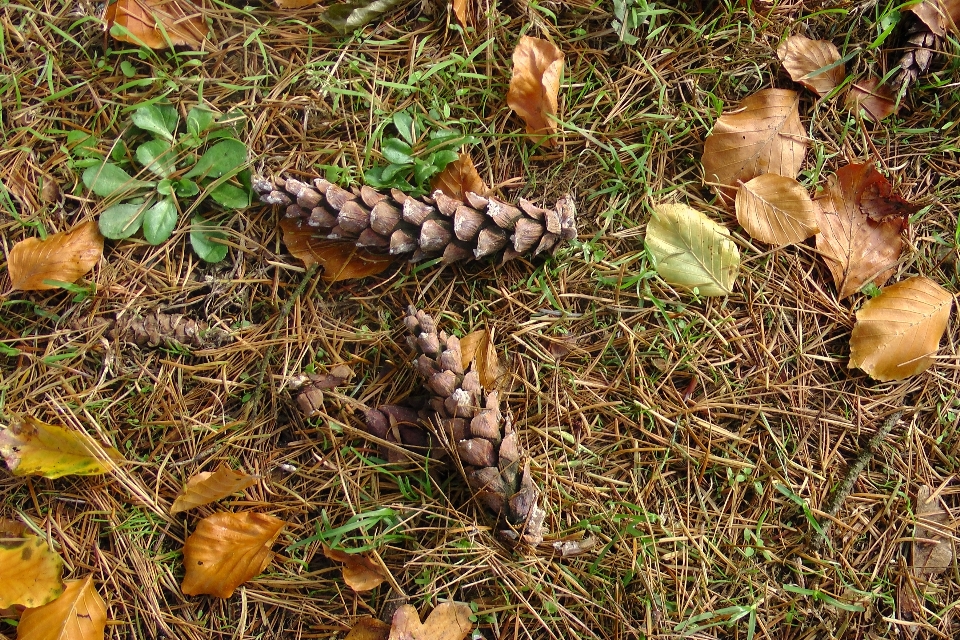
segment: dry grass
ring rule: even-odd
[[[335,170],[351,181],[378,161],[379,135],[395,110],[451,107],[450,121],[484,140],[473,152],[483,178],[508,195],[550,200],[574,185],[580,209],[581,239],[547,262],[441,269],[400,265],[383,278],[329,285],[314,280],[281,322],[280,312],[304,271],[278,241],[275,212],[256,207],[224,218],[233,248],[224,264],[205,265],[189,251],[185,224],[165,246],[113,241],[90,281],[97,292],[79,303],[67,292],[8,295],[0,308],[0,339],[21,355],[0,358],[0,410],[67,423],[119,448],[131,463],[111,477],[50,480],[0,477],[4,516],[27,520],[59,549],[73,578],[92,572],[108,607],[113,638],[340,638],[360,615],[385,615],[403,600],[422,608],[446,599],[476,603],[479,633],[486,638],[747,637],[753,622],[756,638],[892,637],[904,630],[897,590],[917,588],[926,609],[914,622],[927,637],[955,637],[958,570],[922,581],[908,569],[917,487],[927,483],[958,507],[958,324],[954,313],[937,367],[909,381],[880,384],[847,367],[848,339],[860,295],[838,302],[827,271],[809,245],[770,252],[734,230],[745,261],[734,296],[695,301],[658,281],[643,251],[642,233],[652,203],[674,199],[698,204],[737,229],[731,213],[714,206],[700,179],[701,142],[722,108],[765,86],[790,87],[773,53],[786,31],[831,39],[846,52],[873,43],[890,8],[849,3],[794,24],[805,12],[797,2],[764,14],[726,5],[672,12],[639,29],[640,43],[623,47],[609,28],[610,16],[591,1],[481,3],[483,22],[465,37],[408,3],[356,37],[333,37],[311,10],[220,6],[210,12],[219,50],[192,67],[190,55],[152,54],[145,60],[104,38],[94,4],[20,1],[0,5],[1,207],[2,251],[43,227],[50,233],[99,214],[61,150],[67,130],[89,130],[107,150],[126,124],[126,108],[165,93],[187,108],[201,96],[220,110],[239,109],[247,116],[244,135],[260,172]],[[410,302],[433,312],[458,333],[485,323],[494,328],[510,375],[509,403],[545,493],[549,530],[560,537],[593,531],[600,541],[594,553],[566,561],[512,553],[493,538],[487,520],[451,469],[377,466],[374,446],[359,436],[359,407],[403,399],[417,389],[397,315]],[[809,187],[845,161],[878,155],[907,195],[934,201],[915,222],[897,278],[921,273],[957,291],[958,107],[954,47],[946,68],[911,95],[900,117],[878,126],[861,124],[831,104],[801,104],[815,142],[803,177]],[[199,518],[222,508],[259,510],[287,520],[284,547],[384,507],[395,513],[347,544],[371,543],[396,583],[361,597],[349,591],[316,541],[283,550],[266,572],[225,601],[181,595],[181,544]],[[512,47],[521,33],[551,38],[568,55],[560,107],[568,131],[556,150],[533,149],[505,104]],[[142,349],[107,340],[93,319],[152,310],[185,313],[233,331],[235,342],[209,350]],[[223,463],[263,476],[245,497],[172,517],[166,511],[188,477]],[[305,422],[292,403],[289,380],[310,365],[320,370],[344,361],[359,374],[316,418]],[[843,502],[822,549],[810,544],[831,491],[888,414],[906,411]],[[884,72],[890,41],[850,62],[855,71]],[[53,175],[66,195],[61,206],[42,202],[37,187],[40,175]],[[269,347],[273,354],[260,395],[253,386]],[[410,79],[456,56],[461,60],[416,83]],[[121,60],[134,64],[134,77],[122,74]]]

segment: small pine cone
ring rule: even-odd
[[[942,42],[942,38],[936,34],[921,20],[910,14],[911,23],[907,31],[903,54],[899,62],[899,70],[893,81],[893,86],[898,87],[901,94],[905,93],[917,80],[920,76],[928,72],[937,49]]]
[[[230,335],[221,329],[209,326],[205,322],[192,319],[180,314],[169,314],[156,312],[143,317],[135,315],[120,316],[106,334],[109,338],[133,343],[141,347],[157,347],[163,344],[174,343],[193,348],[200,349],[220,346],[231,340]]]
[[[415,198],[394,189],[387,195],[367,186],[349,191],[317,177],[310,185],[292,178],[277,178],[272,181],[257,176],[252,185],[264,204],[285,207],[285,216],[296,220],[298,227],[314,229],[316,236],[333,240],[354,240],[359,247],[398,256],[410,254],[411,261],[442,257],[442,264],[499,256],[502,262],[529,253],[535,256],[546,251],[553,253],[561,242],[576,238],[576,206],[570,195],[559,198],[554,209],[543,209],[521,198],[516,206],[493,198],[467,193],[465,202],[451,198],[436,190],[431,197]]]

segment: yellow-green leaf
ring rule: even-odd
[[[696,288],[701,296],[721,296],[730,294],[740,266],[739,251],[731,239],[729,231],[700,212],[686,205],[678,204],[664,204],[654,207],[654,213],[647,227],[645,241],[658,273],[668,284],[692,290]]]
[[[61,557],[51,549],[44,539],[24,531],[24,527],[18,523],[0,520],[0,609],[18,605],[33,608],[44,605],[60,596],[63,591],[63,583],[61,579],[63,564]]]
[[[20,419],[13,421],[8,427],[0,431],[0,452],[12,473],[17,476],[36,475],[52,479],[67,475],[98,475],[106,473],[114,466],[114,462],[122,460],[121,454],[114,447],[103,447],[90,437],[83,433],[44,423],[30,416],[24,416]]]
[[[66,581],[63,594],[55,600],[39,608],[27,609],[20,619],[17,631],[17,640],[103,640],[106,623],[106,608],[104,602],[97,592],[91,574],[84,579]]]

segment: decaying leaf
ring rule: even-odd
[[[106,473],[123,457],[114,447],[101,447],[89,436],[83,433],[44,423],[29,415],[13,421],[6,429],[0,430],[0,454],[5,460],[11,473],[16,476],[35,475],[53,479],[66,475],[98,475]]]
[[[800,121],[798,108],[799,100],[797,92],[789,90],[765,89],[743,99],[734,110],[721,116],[705,141],[702,161],[706,182],[722,185],[717,192],[732,201],[734,195],[731,188],[765,173],[772,173],[795,179],[801,167],[808,144],[805,132]]]
[[[189,478],[182,494],[175,500],[170,510],[171,515],[216,501],[238,492],[256,483],[257,477],[241,472],[233,470],[223,464],[215,472],[202,472]]]
[[[794,179],[772,174],[763,174],[741,185],[736,197],[735,205],[738,222],[754,239],[777,246],[784,246],[800,242],[816,234],[819,230],[813,202],[804,187]]]
[[[391,625],[371,617],[367,617],[359,619],[344,639],[345,640],[388,640]]]
[[[31,291],[55,289],[59,285],[47,281],[55,281],[72,283],[87,273],[97,264],[103,253],[104,241],[95,221],[87,221],[80,224],[70,231],[53,234],[42,240],[38,238],[30,238],[20,241],[10,251],[8,266],[13,290]]]
[[[331,4],[321,17],[326,22],[342,33],[346,33],[361,27],[386,13],[401,3],[402,0],[350,0],[345,2],[339,2]]]
[[[345,583],[355,591],[360,592],[372,590],[388,579],[383,569],[379,564],[365,554],[345,552],[323,545],[323,553],[328,559],[343,563],[343,575]]]
[[[778,57],[793,80],[824,96],[840,85],[845,78],[845,67],[841,64],[824,71],[819,71],[840,61],[840,55],[835,45],[827,41],[810,39],[800,35],[794,35],[783,41],[777,51]]]
[[[17,640],[102,640],[105,635],[107,616],[105,603],[96,590],[92,574],[81,580],[64,581],[64,591],[58,598],[43,606],[26,610],[21,617],[17,629]]]
[[[879,222],[870,220],[860,205],[861,196],[868,185],[874,182],[875,168],[872,163],[846,165],[838,170],[836,176],[831,176],[828,187],[822,195],[814,200],[820,232],[816,238],[816,245],[833,276],[841,299],[853,294],[870,281],[880,287],[892,276],[903,247],[901,235],[903,220],[890,219]]]
[[[960,34],[960,0],[923,0],[912,5],[909,9],[936,35],[942,37],[949,31]]]
[[[867,301],[856,314],[857,320],[850,339],[850,368],[860,368],[873,378],[881,381],[898,380],[921,373],[930,366],[946,328],[952,305],[952,295],[933,281],[920,275],[884,288],[878,296]]]
[[[202,8],[190,0],[116,0],[108,5],[105,16],[105,20],[108,30],[115,39],[137,45],[143,45],[155,49],[163,49],[173,46],[185,46],[199,50],[205,42],[209,50],[212,45],[205,39],[208,31],[202,12]]]
[[[912,547],[912,570],[917,577],[927,574],[942,574],[952,566],[954,558],[953,544],[949,536],[944,534],[944,529],[948,527],[949,515],[943,506],[939,497],[931,500],[931,488],[924,485],[918,490],[917,503],[917,520]]]
[[[306,267],[319,263],[324,269],[322,279],[332,282],[365,277],[378,274],[385,270],[393,261],[392,256],[375,253],[357,247],[354,241],[334,241],[315,237],[313,229],[303,225],[298,225],[297,220],[290,218],[283,218],[280,222],[284,244],[292,255],[303,261]]]
[[[646,229],[645,243],[654,261],[657,272],[667,283],[691,290],[697,288],[701,296],[718,296],[730,294],[739,269],[740,261],[739,251],[731,239],[729,231],[700,212],[686,205],[678,204],[662,204],[654,207],[653,215]]]
[[[912,203],[893,193],[891,183],[878,171],[874,170],[868,173],[864,180],[863,188],[859,195],[859,203],[862,210],[871,220],[882,221],[894,218],[901,224],[905,224],[908,217],[920,209],[921,205]]]
[[[494,390],[500,377],[507,372],[501,364],[494,343],[492,331],[481,329],[470,333],[460,339],[461,358],[463,370],[469,372],[471,363],[475,363],[474,369],[479,375],[481,386],[488,391]]]
[[[877,78],[870,77],[851,84],[844,102],[845,109],[856,111],[862,108],[867,119],[877,122],[896,112],[896,104],[893,91],[888,85],[880,85]]]
[[[558,96],[564,61],[564,54],[553,44],[548,41],[528,36],[522,36],[513,54],[513,71],[508,93],[507,102],[511,109],[519,115],[526,125],[527,133],[532,134],[535,141],[550,145],[551,141],[547,136],[557,131],[557,125],[554,119],[558,113]]]
[[[419,615],[413,605],[403,605],[395,612],[392,623],[389,640],[461,640],[467,636],[473,626],[470,621],[471,611],[469,605],[456,603],[440,603],[421,624]]]
[[[196,529],[186,540],[183,551],[185,574],[181,587],[183,593],[190,596],[206,594],[228,599],[238,586],[261,573],[273,558],[272,546],[286,523],[278,518],[254,512],[219,513],[200,520]]]
[[[457,160],[449,164],[431,180],[431,192],[439,190],[448,196],[462,202],[466,201],[465,193],[470,192],[480,195],[485,195],[488,189],[479,174],[472,160],[471,156],[467,153],[460,153]]]
[[[63,583],[61,579],[63,568],[63,562],[60,556],[50,548],[45,540],[27,531],[23,525],[12,521],[0,520],[0,610],[16,605],[20,605],[31,608],[39,607],[52,601],[63,593]]]

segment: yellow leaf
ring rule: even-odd
[[[878,296],[866,302],[856,315],[857,319],[850,341],[850,368],[859,367],[874,379],[882,381],[898,380],[921,373],[932,364],[948,322],[953,299],[950,293],[931,280],[917,276],[884,288]]]
[[[390,632],[390,625],[372,617],[366,617],[360,619],[352,628],[343,640],[387,640]]]
[[[45,540],[25,531],[25,527],[17,523],[9,521],[0,521],[0,609],[18,605],[34,608],[44,605],[60,596],[63,591],[63,583],[61,579],[63,564],[61,557],[51,549]]]
[[[448,196],[464,202],[466,192],[472,192],[479,195],[484,195],[489,189],[480,176],[469,154],[461,153],[456,161],[449,164],[431,180],[431,192],[439,190]]]
[[[120,41],[138,45],[142,44],[153,49],[162,49],[180,45],[198,49],[205,43],[207,49],[212,48],[206,37],[208,29],[200,6],[189,0],[115,0],[108,5],[104,18],[109,32],[114,33],[114,38]],[[123,29],[114,29],[115,25]]]
[[[199,595],[206,594],[228,599],[238,586],[261,573],[273,558],[272,546],[286,523],[281,520],[268,515],[252,512],[218,513],[201,520],[193,534],[187,539],[183,549],[185,574],[180,590],[186,595]]]
[[[545,40],[527,36],[522,36],[513,54],[513,70],[506,103],[525,121],[527,132],[533,135],[535,141],[550,145],[551,141],[546,136],[557,131],[556,122],[551,118],[556,118],[558,111],[558,96],[564,61],[564,55],[556,46]]]
[[[795,35],[785,39],[776,52],[793,80],[800,83],[816,92],[821,96],[825,96],[845,80],[845,67],[841,64],[829,70],[817,73],[821,69],[839,61],[841,56],[835,45],[827,41],[810,39],[800,35]]]
[[[10,426],[0,431],[0,453],[4,458],[11,472],[16,476],[37,475],[52,479],[67,475],[98,475],[106,473],[113,467],[113,463],[124,459],[114,447],[102,447],[86,434],[41,422],[30,416],[24,416],[20,419],[11,422]]]
[[[183,492],[175,501],[170,510],[171,515],[216,501],[238,492],[256,483],[257,478],[248,474],[232,470],[224,465],[219,468],[214,472],[202,472],[189,478]]]
[[[53,234],[44,240],[37,238],[29,238],[17,243],[10,251],[8,266],[13,289],[26,291],[55,289],[59,285],[46,283],[47,279],[72,283],[90,271],[100,259],[103,253],[104,239],[98,230],[96,222],[90,221],[79,224],[69,232]]]
[[[105,603],[96,591],[92,574],[81,580],[65,580],[63,593],[55,600],[43,606],[25,610],[19,622],[17,632],[17,640],[103,640],[107,620]]]
[[[471,609],[468,605],[455,603],[440,603],[421,624],[419,615],[413,605],[403,605],[395,612],[392,623],[389,640],[461,640],[468,635],[473,626],[470,621]]]
[[[754,239],[780,247],[800,242],[817,233],[819,229],[813,202],[805,189],[794,179],[772,174],[763,174],[741,185],[736,197],[735,204],[738,222]]]
[[[359,592],[372,590],[387,579],[381,566],[365,554],[355,553],[350,553],[340,550],[332,549],[324,544],[323,553],[327,558],[344,564],[343,575],[345,583],[355,591]]]

